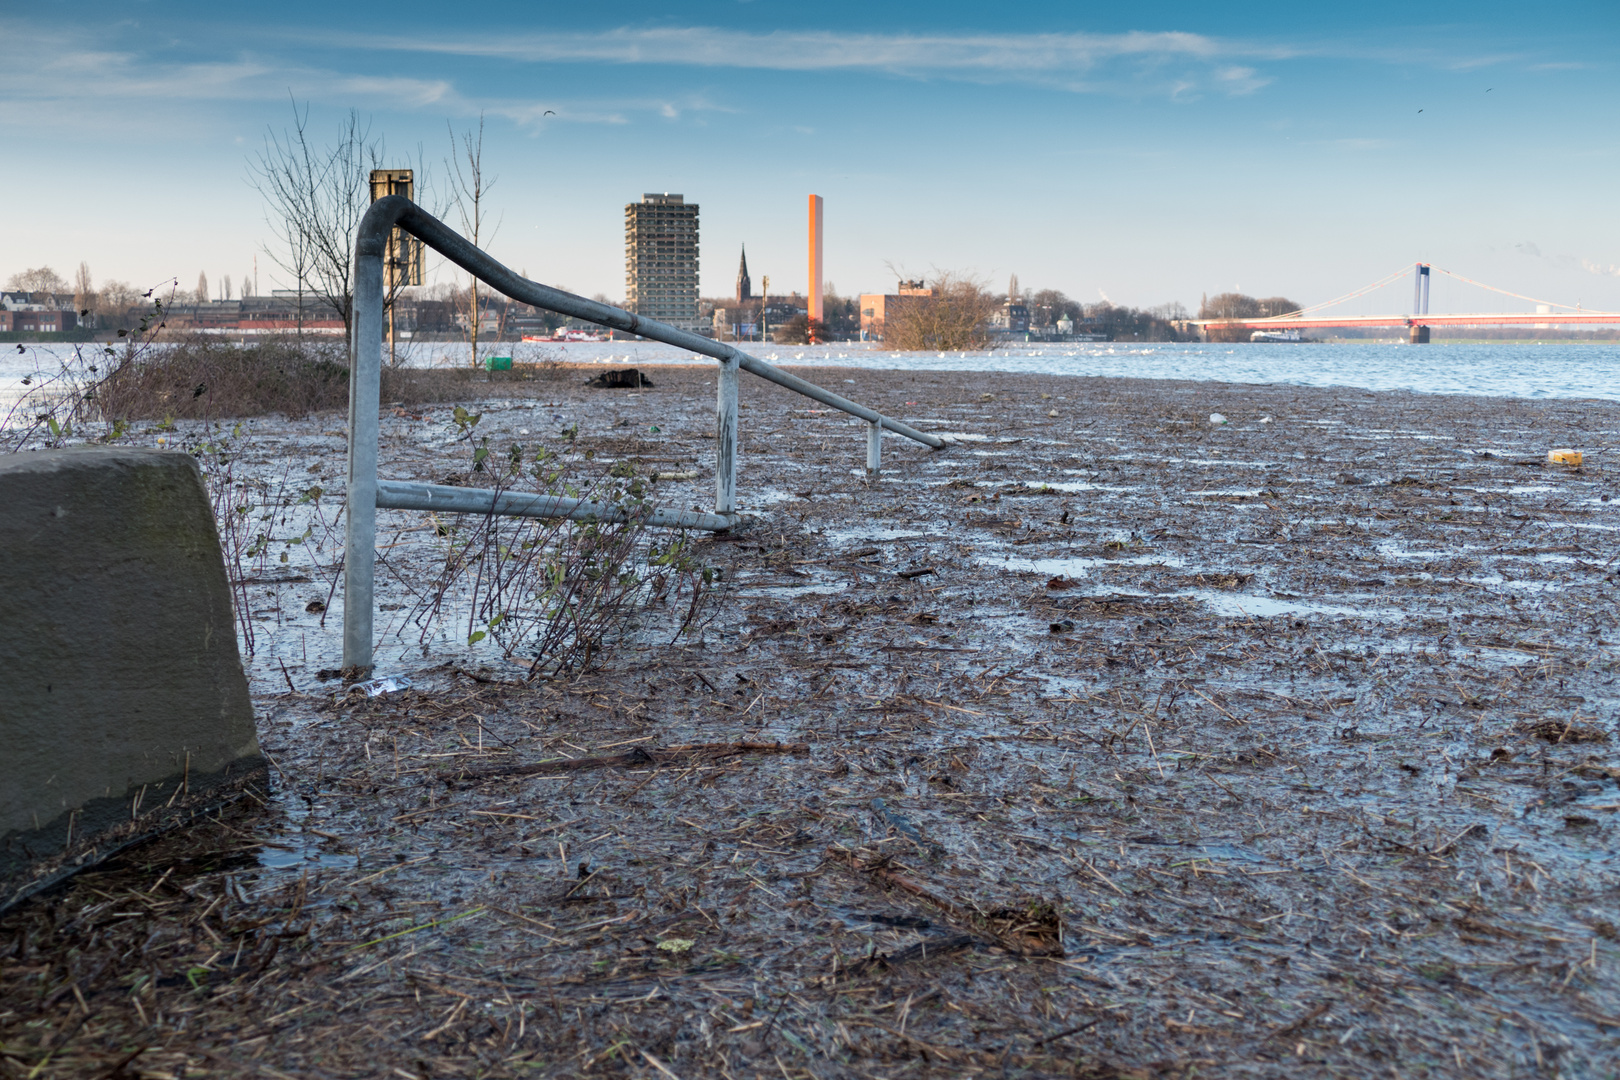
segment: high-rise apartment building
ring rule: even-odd
[[[647,193],[640,202],[625,206],[626,266],[626,306],[629,311],[684,329],[698,331],[699,288],[698,277],[698,204],[685,202],[681,194]]]

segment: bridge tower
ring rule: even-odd
[[[1431,275],[1431,265],[1418,262],[1414,269],[1414,316],[1429,314],[1429,290]],[[1410,344],[1430,344],[1430,327],[1413,322],[1410,329]]]

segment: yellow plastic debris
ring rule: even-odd
[[[696,942],[692,939],[674,938],[667,938],[659,942],[657,946],[659,950],[675,954],[680,954],[690,950]]]
[[[1582,451],[1571,449],[1553,449],[1548,452],[1548,459],[1550,463],[1578,466],[1582,464],[1583,456]]]

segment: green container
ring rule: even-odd
[[[486,358],[486,369],[489,371],[508,371],[512,370],[513,364],[512,357],[508,356],[490,356]]]

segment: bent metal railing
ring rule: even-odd
[[[377,479],[384,305],[384,255],[392,228],[402,229],[508,297],[530,305],[682,348],[720,361],[716,413],[716,490],[714,514],[652,510],[640,514],[640,520],[655,526],[721,531],[735,526],[740,520],[736,507],[737,372],[744,370],[867,422],[867,469],[875,473],[881,466],[881,432],[886,429],[938,450],[945,441],[796,377],[721,342],[527,280],[494,259],[407,198],[393,194],[373,202],[357,229],[352,330],[344,597],[343,666],[348,669],[372,667],[376,513],[378,508],[624,521],[627,513],[619,507],[549,496]]]

